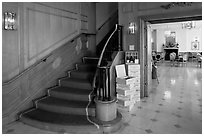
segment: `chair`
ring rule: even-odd
[[[187,66],[188,55],[185,53],[183,55],[183,67],[184,65]]]
[[[171,64],[172,62],[171,66],[174,65],[176,58],[176,54],[177,53],[174,52],[170,53],[170,57],[169,55],[170,59]]]
[[[196,56],[197,58],[197,66],[203,67],[202,66],[202,55],[199,53],[198,52]]]
[[[179,55],[178,58],[178,62],[179,66],[181,63],[183,67],[183,55]]]
[[[165,53],[162,52],[161,55],[160,60],[163,62],[164,61]]]
[[[152,79],[157,79],[158,84],[159,84],[159,80],[157,74],[157,67],[155,63],[152,63]]]
[[[159,54],[157,54],[156,57],[157,62],[160,62],[161,58],[161,55]]]
[[[176,67],[177,66],[179,66],[182,61],[182,59],[180,55],[176,55],[175,58]]]
[[[188,61],[191,62],[192,62],[193,54],[190,52],[188,52]]]
[[[198,59],[197,54],[198,53],[194,52],[192,54],[192,62],[197,62]]]
[[[156,63],[157,62],[156,57],[157,56],[152,56],[153,63]]]

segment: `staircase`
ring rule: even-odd
[[[109,133],[117,130],[120,128],[120,124],[122,117],[118,112],[118,116],[115,120],[108,122],[101,122],[95,118],[95,105],[92,99],[93,95],[92,90],[93,90],[92,85],[93,77],[95,73],[97,64],[98,62],[98,58],[90,57],[84,57],[82,63],[76,65],[76,70],[69,72],[69,77],[64,77],[66,78],[59,79],[59,85],[48,90],[47,96],[41,98],[34,101],[35,107],[20,114],[20,121],[27,124],[38,128],[56,132],[59,133]]]

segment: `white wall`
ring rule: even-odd
[[[163,47],[162,46],[165,42],[165,38],[164,33],[169,30],[171,31],[175,31],[176,33],[176,41],[179,45],[179,52],[198,52],[202,51],[202,21],[196,21],[196,25],[195,28],[189,29],[182,29],[182,25],[181,22],[175,23],[157,24],[150,25],[152,26],[152,29],[156,29],[157,31],[156,35],[157,39],[156,46],[157,44],[157,52],[162,52]],[[195,40],[193,39],[196,37],[198,37],[200,45],[199,46],[199,50],[192,50],[191,46],[191,42]]]

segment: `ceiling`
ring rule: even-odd
[[[148,22],[152,24],[165,23],[178,22],[187,21],[191,21],[202,20],[202,16],[192,16],[192,17],[174,18],[167,19],[153,20],[149,20]]]

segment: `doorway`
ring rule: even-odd
[[[140,35],[140,49],[141,67],[141,97],[148,97],[149,94],[152,81],[152,38],[151,33],[152,35],[152,30],[151,25],[154,24],[165,23],[176,22],[187,21],[198,20],[202,20],[202,16],[197,16],[183,17],[169,19],[164,19],[159,17],[156,19],[152,16],[144,16],[146,17],[140,17],[137,19],[141,22],[139,24],[140,26],[140,32],[139,37]],[[170,18],[172,16],[168,17]]]

